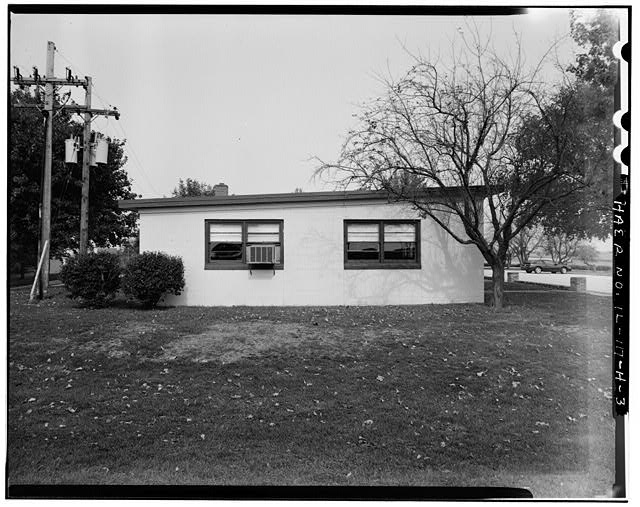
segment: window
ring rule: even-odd
[[[346,220],[344,224],[345,249],[344,254],[344,269],[416,269],[420,268],[420,221],[388,220]]]
[[[222,261],[231,261],[242,262],[243,239],[242,231],[243,227],[243,223],[211,223],[209,226],[209,262]]]
[[[247,247],[253,245],[271,245],[276,246],[275,269],[283,269],[283,220],[205,220],[205,269],[249,269],[247,262]]]
[[[347,227],[347,260],[379,261],[380,255],[380,243],[379,224],[375,223],[350,223]]]

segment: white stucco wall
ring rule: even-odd
[[[483,301],[483,259],[475,246],[459,244],[428,218],[421,221],[421,269],[386,269],[344,270],[343,220],[350,219],[418,218],[405,205],[374,202],[370,204],[334,203],[177,208],[140,210],[140,251],[161,251],[182,257],[185,268],[185,289],[181,295],[168,297],[164,303],[171,305],[229,306],[234,305],[364,305],[417,304]],[[205,270],[205,219],[265,219],[284,220],[284,270],[253,270],[252,274],[247,270]]]

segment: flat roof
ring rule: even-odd
[[[378,200],[390,202],[400,202],[385,191],[326,191],[324,192],[308,192],[286,193],[256,194],[220,196],[180,197],[119,200],[120,209],[130,209],[135,210],[153,208],[196,207],[201,207],[241,205],[285,204],[302,203],[343,202],[352,202]],[[457,193],[461,191],[461,187],[447,187],[447,189],[434,188],[421,192],[421,196],[432,198],[445,193]],[[472,192],[479,194],[484,192],[484,187],[471,187]]]

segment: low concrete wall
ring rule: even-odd
[[[586,278],[584,277],[571,277],[570,280],[570,286],[572,291],[582,292],[586,292]]]
[[[523,271],[518,271],[519,276],[518,281],[521,282],[550,285],[555,285],[559,287],[564,287],[571,288],[570,278],[575,277],[581,277],[586,279],[586,292],[602,295],[611,295],[612,291],[612,278],[610,273],[606,274],[586,274],[581,273],[565,274],[555,273],[557,274],[545,273],[538,274],[532,273],[527,273]],[[484,273],[485,278],[491,278],[491,270],[485,268]],[[508,281],[508,274],[513,270],[505,271],[505,281]]]
[[[507,282],[514,282],[519,280],[519,273],[515,272],[508,272],[507,275]]]

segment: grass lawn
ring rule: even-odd
[[[614,480],[613,420],[611,416],[610,299],[571,292],[507,293],[509,308],[499,312],[478,304],[377,307],[219,308],[185,307],[145,311],[120,304],[104,309],[77,309],[61,288],[52,288],[52,297],[36,305],[27,305],[28,289],[11,290],[8,413],[8,484],[142,484],[503,486],[529,488],[536,497],[591,497],[608,495]],[[507,284],[507,289],[527,284]]]

